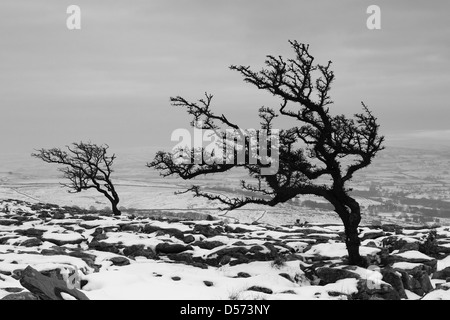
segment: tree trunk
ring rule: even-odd
[[[121,211],[119,210],[117,206],[119,204],[116,202],[112,201],[112,211],[114,216],[119,216],[121,215]]]
[[[335,210],[340,217],[344,225],[345,229],[345,234],[346,238],[345,241],[348,253],[349,264],[364,267],[366,263],[362,258],[359,252],[360,242],[358,231],[358,227],[361,219],[360,208],[359,204],[352,198],[346,195],[344,195],[339,201],[335,203]]]
[[[356,224],[347,223],[347,225],[346,226],[344,222],[345,227],[346,239],[346,243],[349,259],[349,264],[364,267],[364,262],[359,252],[360,242],[360,241],[358,233],[358,225]]]

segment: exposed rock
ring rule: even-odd
[[[191,243],[195,241],[195,237],[194,236],[189,234],[189,235],[184,236],[183,242],[187,244]]]
[[[193,243],[191,243],[192,246],[196,246],[203,249],[211,250],[217,247],[222,246],[225,244],[219,241],[197,241]]]
[[[120,227],[122,231],[126,231],[139,232],[142,230],[142,226],[135,224],[123,224],[125,225],[121,225],[121,227]]]
[[[435,272],[433,274],[432,279],[440,279],[445,280],[450,277],[450,267],[447,267],[443,269]]]
[[[357,285],[358,292],[350,296],[354,299],[361,300],[400,300],[400,296],[398,292],[389,284],[383,283],[378,284],[374,284],[373,281],[366,279],[359,279]]]
[[[55,245],[48,249],[42,249],[41,252],[42,255],[65,255],[66,253],[66,249]]]
[[[91,249],[101,251],[116,253],[119,253],[119,249],[117,248],[116,244],[93,240],[89,244],[89,249]]]
[[[382,281],[389,283],[398,293],[401,299],[407,299],[407,297],[403,283],[402,278],[402,274],[398,272],[393,269],[388,267],[381,270],[381,274],[383,275]]]
[[[55,244],[58,246],[62,246],[68,244],[79,244],[81,243],[86,240],[81,236],[77,238],[67,239],[57,239],[50,237],[52,236],[47,236],[44,234],[42,238],[44,240]]]
[[[433,287],[429,277],[427,273],[422,271],[412,275],[411,284],[411,288],[410,290],[420,296],[422,296],[427,293],[428,293],[433,290]]]
[[[147,233],[152,233],[157,232],[157,235],[162,235],[166,234],[170,236],[172,236],[178,239],[183,240],[184,238],[184,233],[178,229],[174,228],[161,228],[157,226],[151,224],[147,224],[143,227],[142,232]]]
[[[1,300],[39,300],[39,297],[30,292],[20,292],[22,293],[17,293],[9,294],[0,299]]]
[[[259,286],[252,286],[246,290],[251,291],[261,292],[267,294],[271,294],[274,292],[271,289]]]
[[[59,220],[64,219],[65,219],[65,214],[60,212],[56,212],[54,213],[52,218],[55,219]]]
[[[123,254],[128,257],[133,258],[140,256],[146,257],[148,259],[155,259],[156,257],[155,253],[150,249],[144,247],[146,246],[143,245],[134,245],[126,247],[123,250]]]
[[[70,295],[78,300],[89,300],[87,296],[79,290],[75,289],[69,289],[64,281],[44,276],[41,273],[29,266],[22,272],[20,280],[21,285],[37,296],[43,300],[65,300],[61,295],[61,293],[65,293]]]
[[[181,279],[182,278],[178,276],[174,276],[170,278],[174,281],[180,281]]]
[[[170,260],[180,262],[184,264],[193,266],[199,268],[204,269],[208,269],[208,265],[200,258],[196,258],[194,259],[190,253],[184,252],[183,253],[173,254],[167,254],[167,256]]]
[[[11,287],[5,287],[7,288],[3,288],[1,289],[7,292],[14,293],[22,292],[25,289],[21,288]]]
[[[160,243],[159,243],[156,247],[155,249],[157,253],[163,253],[167,254],[180,253],[188,250],[192,250],[192,247],[181,244]]]
[[[19,224],[17,220],[15,219],[0,219],[0,225],[7,226],[18,224]]]
[[[114,257],[110,259],[109,260],[116,266],[120,266],[129,265],[130,263],[129,259],[125,258],[126,257],[116,256],[118,257]]]
[[[49,213],[45,211],[43,211],[39,213],[38,218],[42,219],[44,220],[48,218],[52,218],[52,215]]]
[[[195,225],[194,230],[193,228],[193,233],[205,235],[203,236],[208,237],[213,237],[221,234],[224,232],[224,228],[220,226],[217,226],[214,228],[208,225]]]
[[[317,276],[321,279],[321,284],[325,285],[330,283],[334,283],[339,280],[348,278],[352,278],[359,279],[360,275],[351,271],[343,269],[337,268],[321,267],[316,269],[316,272]]]
[[[10,239],[14,239],[19,237],[15,235],[8,235],[6,236],[0,237],[0,244],[6,244]]]
[[[66,254],[73,257],[81,258],[79,259],[81,259],[90,267],[97,271],[98,271],[99,267],[99,266],[95,264],[96,256],[91,254],[87,253],[80,249],[74,249],[74,250]]]
[[[232,233],[245,233],[251,231],[251,230],[240,227],[232,227],[228,225],[226,225],[225,228],[225,232]]]
[[[394,233],[399,234],[403,231],[403,227],[393,224],[384,224],[380,226],[381,229],[386,232],[390,232]]]
[[[401,262],[420,263],[430,267],[430,273],[435,272],[437,268],[437,260],[431,258],[424,255],[418,251],[406,251],[406,253],[411,253],[410,257],[400,256],[401,253],[397,254],[390,255],[388,259],[388,264],[394,263],[397,262]]]
[[[40,239],[36,238],[30,238],[25,240],[20,243],[20,246],[29,247],[39,246],[43,243],[42,242]]]
[[[99,219],[98,215],[92,214],[86,214],[82,215],[78,215],[77,218],[85,221],[91,221]]]
[[[210,281],[205,281],[207,280],[203,281],[203,283],[206,285],[204,286],[210,287],[214,285],[214,283]]]
[[[33,228],[28,228],[30,229],[16,230],[16,233],[23,236],[34,237],[40,238],[44,232],[44,230],[41,230]]]
[[[379,230],[374,230],[376,231],[365,232],[363,236],[361,238],[360,236],[360,241],[363,241],[369,239],[377,239],[377,238],[385,236],[387,234],[383,231]]]
[[[236,277],[237,278],[247,278],[251,277],[251,275],[245,272],[239,272]]]
[[[294,281],[289,274],[285,273],[279,273],[279,277],[280,276],[292,282],[294,282]]]

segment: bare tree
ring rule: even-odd
[[[119,197],[111,180],[112,167],[113,163],[116,158],[115,154],[107,156],[108,145],[98,145],[91,143],[73,143],[72,146],[67,146],[67,152],[58,148],[35,150],[38,152],[31,155],[48,163],[52,163],[64,165],[60,170],[69,183],[62,183],[63,186],[69,188],[68,192],[73,193],[81,192],[82,190],[95,189],[106,197],[112,203],[112,211],[114,215],[120,215],[121,213],[117,206],[119,202]]]
[[[179,164],[174,161],[170,153],[159,151],[147,166],[160,170],[163,176],[176,175],[184,179],[191,179],[200,175],[227,171],[235,167],[241,166],[247,169],[251,178],[257,179],[253,185],[241,180],[241,188],[254,195],[241,197],[219,195],[206,192],[196,185],[185,191],[192,191],[194,195],[221,202],[228,210],[238,208],[251,203],[273,206],[287,201],[297,196],[307,194],[319,196],[329,201],[344,224],[346,236],[346,243],[350,264],[365,265],[359,253],[360,242],[358,228],[361,218],[360,204],[349,194],[350,189],[346,185],[352,178],[355,172],[368,166],[377,153],[383,149],[384,137],[379,135],[379,123],[363,102],[362,111],[351,118],[341,115],[330,115],[329,108],[333,103],[329,96],[331,85],[335,77],[329,61],[326,65],[314,64],[314,58],[309,52],[309,46],[295,41],[290,41],[296,57],[286,60],[281,57],[267,56],[265,63],[266,67],[257,73],[246,66],[231,66],[230,69],[238,72],[244,77],[244,81],[270,93],[281,100],[280,106],[277,111],[271,108],[261,107],[258,114],[261,119],[261,130],[271,131],[276,117],[283,116],[297,120],[301,125],[279,131],[279,169],[275,175],[261,175],[261,165],[206,163]],[[172,105],[186,108],[187,112],[194,117],[193,125],[196,121],[201,120],[201,128],[217,130],[219,125],[234,128],[241,128],[236,124],[231,122],[223,115],[216,115],[211,110],[212,96],[207,94],[205,98],[193,103],[179,96],[171,98]]]

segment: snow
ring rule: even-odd
[[[448,256],[441,260],[438,260],[437,263],[437,270],[439,271],[444,269],[448,267],[450,267],[450,256]]]
[[[76,298],[71,295],[64,292],[60,292],[61,297],[65,300],[77,300]]]
[[[304,254],[311,255],[319,255],[334,258],[348,256],[348,252],[345,243],[322,243],[313,246]],[[360,249],[360,254],[363,256],[371,255],[375,254],[380,251],[380,249],[371,247],[367,247],[361,246]]]
[[[422,299],[423,300],[450,300],[450,290],[446,290],[438,289],[439,290],[435,290],[425,295]]]
[[[327,284],[329,285],[324,286],[327,291],[333,291],[340,292],[346,294],[351,294],[356,293],[358,292],[357,285],[358,280],[353,278],[346,278],[348,279],[343,279],[339,280],[335,283]]]
[[[402,233],[406,235],[418,234],[422,233],[420,234],[427,234],[431,231],[428,229],[421,229],[417,230],[415,229],[411,230],[407,229],[403,229],[402,232]]]
[[[421,297],[418,295],[409,290],[405,289],[405,293],[406,293],[408,299],[411,300],[419,300]]]
[[[79,269],[85,272],[92,272],[93,270],[81,259],[75,257],[63,255],[45,255],[29,253],[23,253],[19,254],[15,253],[4,253],[0,255],[0,271],[12,272],[17,269],[25,269],[29,265],[39,271],[52,270],[67,267],[67,265],[75,266]]]
[[[309,244],[305,242],[299,241],[290,241],[285,244],[295,250],[295,252],[302,252]]]
[[[430,260],[434,260],[434,258],[432,258],[416,250],[410,250],[412,251],[408,251],[401,253],[397,253],[394,255],[399,256],[408,259],[415,259]]]
[[[200,299],[227,300],[232,298],[245,299],[306,299],[310,300],[319,299],[331,299],[327,292],[332,291],[350,294],[357,292],[357,279],[344,279],[332,284],[321,286],[300,285],[278,275],[282,272],[288,273],[293,278],[302,274],[298,267],[298,262],[292,261],[279,268],[274,268],[270,262],[254,262],[247,264],[217,268],[207,268],[200,273],[197,268],[186,265],[166,263],[159,261],[147,260],[118,268],[112,267],[107,271],[85,275],[81,278],[87,280],[88,284],[81,290],[91,299],[107,299],[116,300],[141,299],[164,300],[178,300],[183,299],[196,300]],[[267,288],[273,291],[273,295],[246,290],[253,286],[258,286]],[[250,274],[250,278],[234,278],[240,272],[246,272]],[[204,284],[204,280],[212,282],[212,286],[208,287]],[[174,281],[172,277],[180,277],[179,281]],[[291,290],[297,294],[284,293]]]
[[[327,234],[323,233],[312,233],[307,235],[309,237],[318,237],[331,238],[329,239],[334,238],[339,238],[339,235],[338,234],[334,234],[328,233]]]
[[[161,236],[157,238],[144,234],[135,234],[124,232],[108,232],[106,239],[102,240],[102,242],[111,243],[117,243],[122,244],[126,246],[139,245],[143,245],[146,247],[150,248],[154,251],[157,244],[161,243],[163,238],[169,238],[176,242],[177,240],[176,238],[164,236]]]
[[[414,268],[423,265],[420,263],[402,262],[397,262],[392,265],[392,266],[394,269],[409,270],[413,269]]]
[[[163,221],[152,221],[150,224],[150,225],[164,229],[177,229],[183,232],[193,231],[191,230],[193,229],[183,223],[179,223],[171,222],[171,223]]]
[[[84,240],[84,237],[78,233],[74,232],[59,233],[47,232],[43,234],[42,238],[46,240],[54,240],[71,242],[72,241]]]
[[[277,275],[274,271],[270,273],[260,274],[250,278],[231,278],[224,275],[225,272],[219,269],[210,268],[199,272],[197,268],[187,265],[173,264],[148,260],[146,262],[133,264],[99,273],[95,273],[84,276],[88,283],[83,289],[84,293],[91,299],[118,299],[122,300],[137,299],[171,300],[188,299],[229,299],[231,295],[241,292],[252,286],[257,285],[266,287],[276,291],[292,288],[295,284],[284,278]],[[206,280],[214,284],[209,288],[202,282]],[[172,277],[180,277],[180,281],[174,281]]]

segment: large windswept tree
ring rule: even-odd
[[[111,156],[107,155],[108,145],[98,145],[91,143],[73,143],[72,146],[67,146],[67,151],[57,148],[36,150],[38,151],[31,155],[45,162],[59,164],[63,166],[59,169],[63,174],[65,179],[70,182],[61,184],[69,189],[68,192],[75,193],[90,189],[94,189],[101,193],[111,202],[113,215],[120,215],[121,213],[117,206],[119,202],[119,197],[111,180],[112,169],[113,163],[116,158],[115,153]]]
[[[379,151],[383,149],[384,137],[379,135],[379,123],[366,105],[362,102],[362,111],[351,118],[341,115],[332,115],[328,109],[333,103],[329,95],[332,83],[335,77],[331,67],[331,61],[324,65],[314,63],[314,58],[309,52],[309,45],[289,41],[296,55],[289,60],[281,57],[267,56],[265,67],[260,71],[254,71],[248,66],[230,66],[231,70],[235,70],[243,76],[244,80],[259,89],[267,91],[281,100],[280,107],[276,110],[265,107],[259,108],[262,129],[270,132],[276,117],[283,116],[293,119],[299,125],[279,131],[279,168],[277,173],[272,175],[261,175],[261,165],[247,164],[198,163],[186,164],[175,161],[171,153],[159,151],[148,166],[160,170],[163,176],[176,175],[184,179],[191,179],[204,174],[223,172],[239,166],[247,169],[251,178],[256,179],[256,183],[252,184],[242,181],[241,185],[244,190],[252,192],[253,196],[237,197],[213,194],[202,191],[202,187],[194,186],[190,190],[197,196],[219,201],[229,209],[235,209],[251,203],[273,206],[285,202],[298,196],[307,194],[322,197],[331,203],[344,224],[346,236],[346,243],[350,264],[365,265],[359,253],[360,242],[358,232],[358,227],[361,220],[361,212],[359,204],[350,194],[347,185],[357,171],[368,166]],[[201,128],[217,130],[220,126],[240,129],[239,125],[222,115],[216,115],[211,108],[212,95],[207,95],[197,102],[190,102],[179,96],[171,98],[172,105],[185,108],[193,118],[192,124],[201,123]]]

